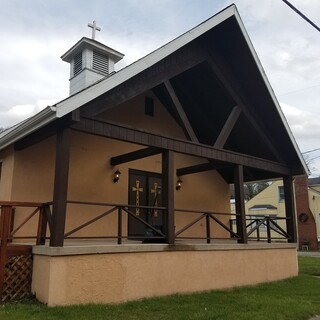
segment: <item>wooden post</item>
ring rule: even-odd
[[[36,244],[39,245],[44,245],[46,240],[47,219],[47,218],[44,205],[43,206],[39,208],[39,216],[37,233],[37,237]]]
[[[257,237],[257,241],[260,241],[260,226],[256,229]],[[256,220],[256,224],[260,223],[259,222],[259,220]]]
[[[54,191],[53,198],[52,221],[52,228],[50,242],[50,246],[56,247],[63,246],[64,240],[65,224],[66,216],[67,200],[68,184],[69,162],[70,145],[71,133],[69,128],[59,128],[57,133],[56,146],[56,157],[55,172]]]
[[[244,199],[244,191],[243,170],[243,166],[241,165],[236,165],[234,171],[234,181],[235,197],[236,219],[237,229],[237,233],[240,237],[240,239],[238,239],[238,243],[247,243],[248,241],[247,239],[246,222],[245,204]]]
[[[269,216],[266,220],[267,230],[267,242],[270,243],[271,243],[271,228],[270,223],[270,219]]]
[[[122,208],[120,207],[118,207],[118,235],[117,242],[118,244],[122,244]]]
[[[294,194],[292,177],[290,176],[285,176],[284,178],[283,176],[284,189],[285,203],[286,221],[287,233],[288,233],[290,237],[287,241],[291,243],[296,243],[297,241],[297,237],[296,216],[295,211]]]
[[[211,237],[210,222],[210,218],[209,214],[206,214],[206,241],[208,244],[211,243]]]
[[[7,248],[8,240],[10,233],[11,218],[12,206],[1,206],[1,217],[0,224],[1,236],[0,257],[0,297],[1,299],[3,293],[3,289],[5,270],[5,266],[7,258]]]
[[[173,151],[165,150],[162,154],[162,196],[163,206],[168,209],[164,215],[163,224],[166,236],[166,239],[169,244],[174,244],[175,240],[174,215],[174,155]]]

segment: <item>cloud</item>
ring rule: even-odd
[[[117,65],[117,70],[131,63],[154,50],[210,17],[232,3],[230,0],[206,0],[196,1],[174,0],[109,0],[70,0],[66,1],[46,0],[25,1],[21,0],[1,1],[0,20],[0,35],[2,46],[0,52],[0,126],[8,126],[22,120],[40,110],[40,99],[57,102],[68,96],[69,65],[60,60],[60,56],[79,40],[83,36],[90,37],[90,31],[87,27],[87,23],[96,20],[102,30],[97,35],[97,40],[125,54],[124,60]],[[234,0],[251,40],[278,99],[282,101],[282,106],[292,131],[301,149],[305,150],[320,147],[319,136],[320,101],[319,97],[320,81],[320,51],[319,32],[300,17],[281,0],[258,1],[254,0]],[[290,0],[294,5],[319,26],[320,0]]]
[[[13,107],[6,113],[9,115],[26,117],[33,113],[35,109],[35,106],[33,105],[18,105]]]
[[[315,113],[308,111],[302,110],[292,106],[282,103],[281,102],[281,107],[286,118],[288,122],[294,136],[298,143],[298,144],[303,151],[319,147],[320,127],[320,117]]]
[[[316,113],[299,109],[295,107],[282,103],[281,102],[281,107],[290,127],[293,134],[302,152],[304,152],[319,148],[320,126],[320,117]],[[320,151],[316,151],[309,153],[303,154],[308,164],[308,166],[312,176],[320,176]]]
[[[52,105],[56,102],[55,99],[39,99],[33,104],[16,105],[6,110],[1,110],[0,108],[0,120],[1,118],[0,128],[5,128],[9,127],[30,117],[37,113],[46,107]]]

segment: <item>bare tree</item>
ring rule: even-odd
[[[318,158],[319,157],[311,158],[309,154],[304,154],[303,156],[306,164],[310,172],[310,174],[311,174],[316,171],[316,167],[313,164],[314,160]]]
[[[265,181],[261,181],[261,182],[248,183],[244,184],[244,188],[245,200],[249,200],[251,199],[266,188],[270,185],[270,182]]]
[[[266,188],[270,185],[270,182],[268,181],[262,181],[258,182],[246,183],[244,185],[244,192],[245,200],[248,201]],[[234,185],[231,185],[230,191],[231,195],[231,198],[234,198]]]

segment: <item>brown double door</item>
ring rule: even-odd
[[[135,170],[129,169],[129,205],[137,206],[130,209],[135,216],[143,220],[162,232],[162,211],[160,210],[149,208],[140,208],[140,206],[157,207],[162,207],[162,194],[161,189],[162,183],[162,179],[160,174],[149,172]],[[128,237],[132,239],[141,237],[152,237],[158,235],[157,233],[137,219],[129,215],[128,218]]]

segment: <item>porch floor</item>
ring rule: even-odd
[[[84,240],[69,240],[65,242],[64,247],[50,247],[48,244],[39,246],[33,246],[33,253],[35,254],[55,256],[64,255],[75,255],[88,254],[132,252],[149,252],[172,251],[208,251],[247,250],[280,249],[295,248],[297,247],[295,243],[278,242],[276,243],[268,243],[260,241],[251,241],[247,244],[236,243],[236,241],[220,240],[208,244],[203,241],[191,240],[178,240],[173,246],[165,243],[141,243],[141,241],[124,241],[121,245],[117,244],[112,241]]]

